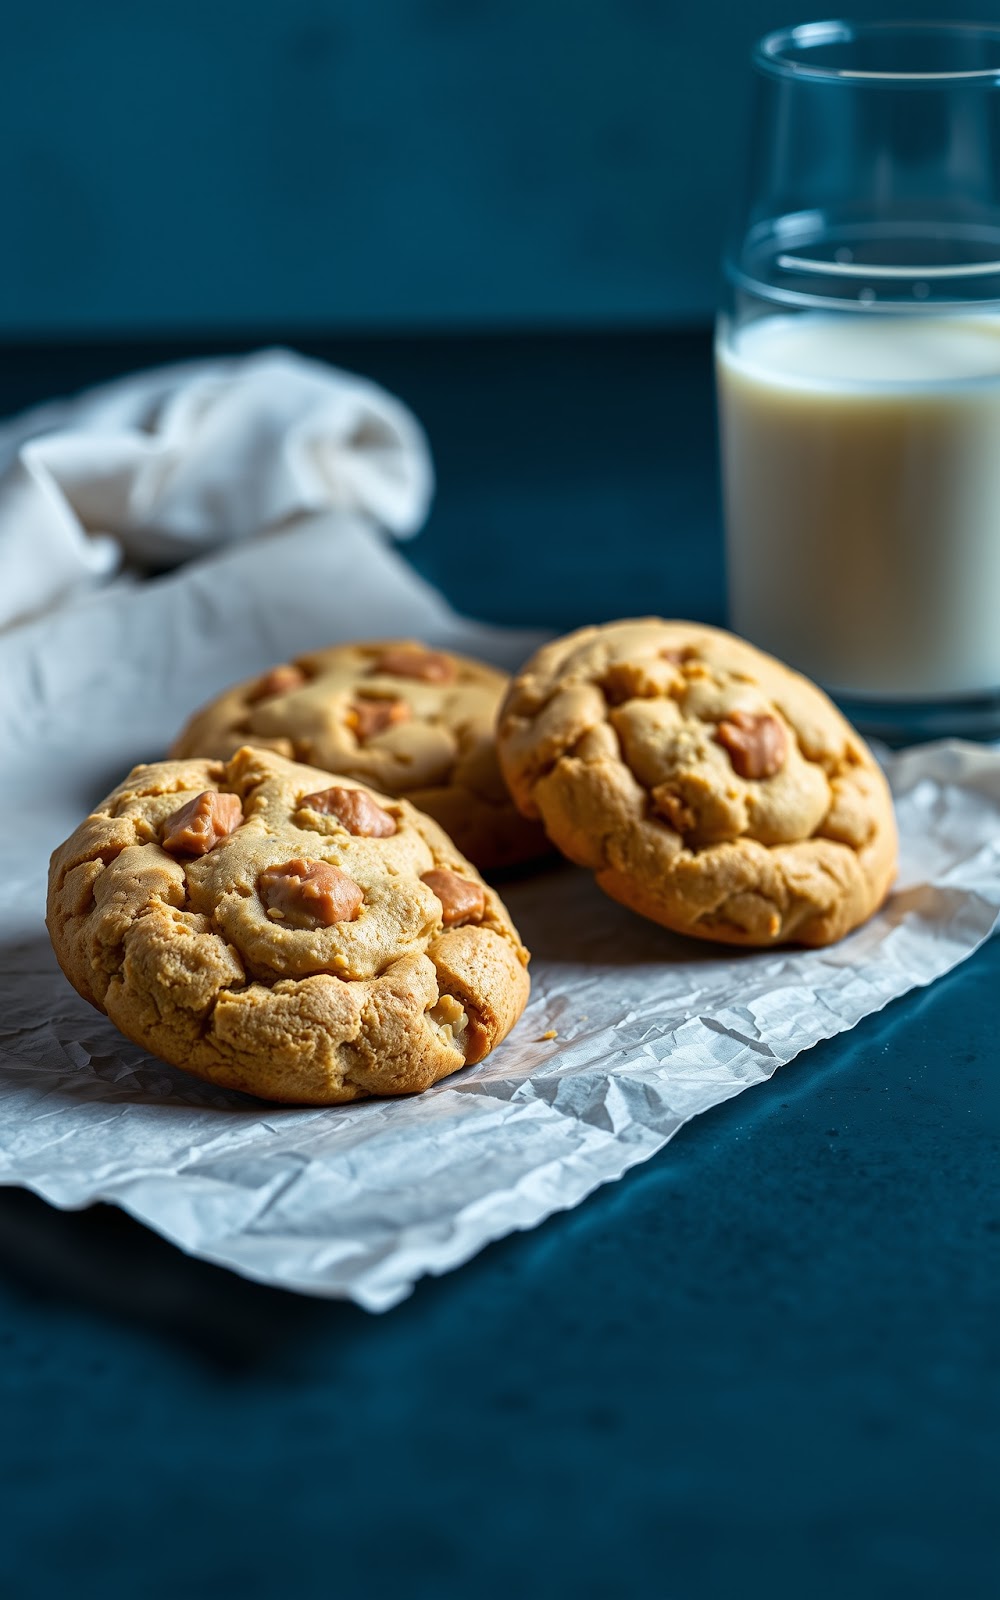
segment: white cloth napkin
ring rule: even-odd
[[[433,469],[423,430],[405,406],[371,382],[287,351],[273,349],[242,358],[184,364],[142,373],[31,411],[0,428],[0,628],[111,576],[125,559],[140,566],[171,565],[215,546],[273,530],[306,513],[333,512],[371,520],[400,537],[416,533],[425,518],[433,489]]]

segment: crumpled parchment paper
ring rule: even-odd
[[[828,950],[735,953],[678,939],[609,902],[582,871],[558,865],[504,887],[505,898],[532,953],[533,1000],[521,1024],[492,1057],[414,1098],[328,1110],[282,1109],[213,1089],[145,1054],[77,996],[58,971],[41,924],[47,854],[133,761],[158,755],[187,710],[228,681],[294,651],[340,637],[410,629],[436,641],[508,659],[529,644],[458,620],[369,532],[318,542],[307,529],[131,591],[113,593],[0,638],[0,765],[8,820],[0,854],[4,931],[0,936],[0,1183],[24,1185],[59,1207],[114,1202],[186,1250],[261,1281],[384,1310],[406,1296],[420,1276],[457,1267],[495,1237],[533,1226],[659,1150],[688,1119],[768,1078],[783,1062],[961,962],[991,933],[1000,911],[1000,752],[955,744],[932,745],[890,760],[904,850],[900,883],[886,908],[867,926]],[[322,558],[325,584],[300,581]]]

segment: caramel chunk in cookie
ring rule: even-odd
[[[352,835],[377,838],[391,837],[396,831],[396,820],[363,790],[336,786],[305,796],[301,804],[319,814],[335,816]]]
[[[418,646],[399,645],[388,648],[378,657],[373,666],[373,672],[437,684],[447,684],[455,681],[457,674],[455,662],[448,655]]]
[[[352,705],[348,713],[348,724],[360,742],[364,744],[391,728],[409,720],[411,713],[409,705],[401,700],[359,697]]]
[[[168,852],[192,855],[205,855],[238,827],[243,819],[241,802],[236,795],[205,790],[170,815],[163,825],[161,837],[163,846]]]
[[[306,674],[294,664],[282,664],[272,668],[258,680],[248,693],[247,698],[250,703],[254,703],[288,693],[302,686],[306,681]]]
[[[768,713],[753,713],[735,709],[718,725],[717,738],[727,751],[735,772],[744,779],[759,780],[774,777],[786,762],[788,741],[785,729],[775,716]]]
[[[364,901],[364,893],[358,884],[342,869],[323,861],[295,858],[283,864],[265,869],[258,877],[257,886],[261,899],[268,911],[294,926],[303,927],[327,926],[355,920]]]
[[[442,904],[442,921],[445,927],[454,927],[481,921],[485,910],[485,898],[482,886],[469,880],[450,870],[438,868],[423,874],[421,879],[431,890]]]
[[[652,798],[655,811],[665,819],[675,831],[681,834],[693,832],[697,825],[697,815],[689,803],[671,786],[664,784],[653,789]]]

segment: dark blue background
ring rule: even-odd
[[[7,0],[0,51],[0,336],[280,328],[302,331],[525,326],[644,326],[705,320],[715,304],[717,263],[729,202],[745,154],[749,46],[762,30],[803,18],[783,0],[403,0]],[[953,9],[939,0],[869,0],[851,8],[859,16],[933,16]],[[996,18],[996,5],[963,0],[963,13]]]

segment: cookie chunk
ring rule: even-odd
[[[888,785],[866,745],[817,686],[740,639],[715,628],[654,618],[586,628],[542,648],[514,680],[501,711],[497,742],[507,783],[525,816],[541,818],[551,839],[568,858],[593,870],[602,889],[634,910],[679,932],[740,945],[828,944],[868,918],[884,900],[895,874],[898,842]]]
[[[386,794],[406,797],[438,821],[466,856],[484,871],[512,866],[543,855],[549,848],[541,827],[518,814],[500,774],[494,739],[495,715],[508,683],[507,676],[486,664],[410,641],[385,641],[334,646],[273,668],[256,679],[230,689],[193,716],[170,750],[176,759],[197,756],[227,759],[245,742],[368,783]]]
[[[175,760],[137,767],[51,857],[47,924],[58,959],[70,982],[135,1042],[173,1064],[220,1085],[279,1101],[318,1105],[415,1092],[487,1054],[517,1022],[528,996],[527,955],[502,903],[437,825],[404,800],[386,798],[347,778],[293,763],[270,752],[243,747],[227,762]]]

